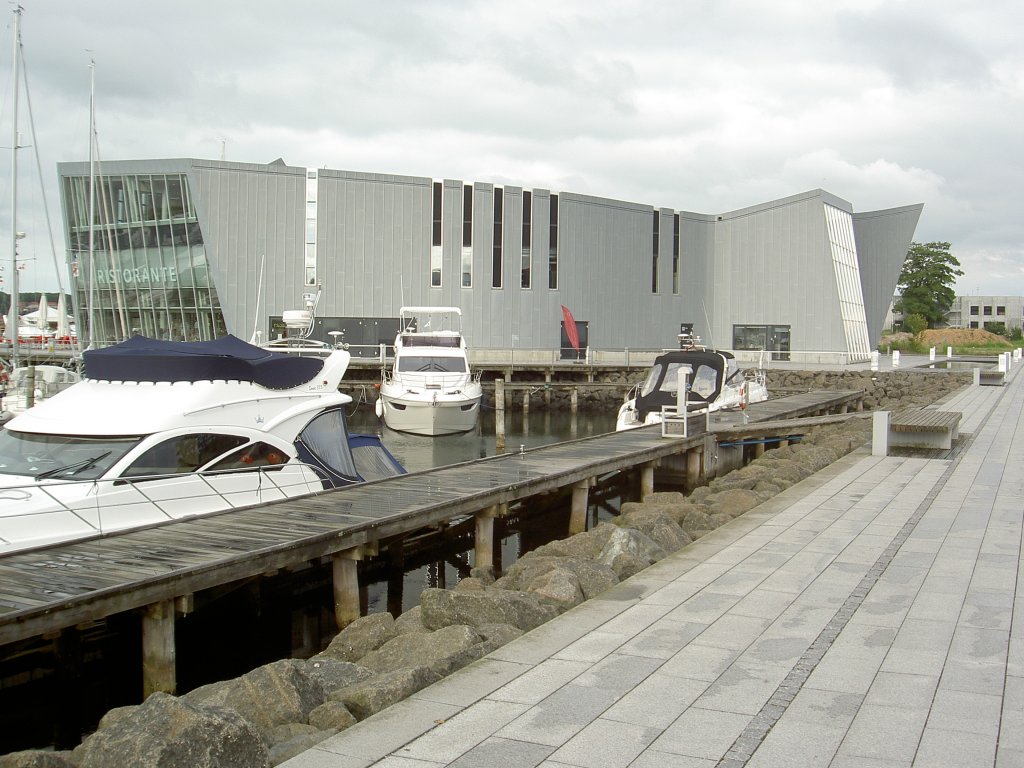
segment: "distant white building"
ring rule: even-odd
[[[956,297],[945,319],[945,326],[956,328],[997,330],[1000,325],[1007,331],[1015,329],[1024,329],[1024,296],[987,296],[969,295]],[[890,305],[883,328],[889,329],[902,325],[903,315],[893,309],[893,304],[901,298],[897,294]]]
[[[984,329],[988,326],[1002,324],[1007,330],[1021,329],[1024,318],[1024,296],[984,296],[970,295],[957,297],[946,318],[948,326],[956,327]]]

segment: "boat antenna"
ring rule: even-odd
[[[249,342],[253,344],[258,344],[258,334],[259,316],[265,265],[265,252],[261,259],[261,263],[258,281],[253,331]]]
[[[717,349],[714,343],[712,330],[710,320],[706,309],[705,302],[701,299],[702,310],[705,317],[706,324],[708,328],[708,339],[712,350]]]

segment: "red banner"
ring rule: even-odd
[[[571,312],[566,306],[562,305],[563,318],[565,327],[566,335],[573,349],[579,350],[579,338],[576,323]]]

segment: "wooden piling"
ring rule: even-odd
[[[701,478],[702,449],[698,448],[693,448],[686,452],[686,485],[688,489],[696,488],[700,484]]]
[[[569,525],[569,536],[586,531],[587,522],[587,511],[590,480],[588,479],[578,482],[572,486],[572,490],[571,511]]]
[[[360,597],[358,575],[358,561],[362,556],[360,549],[356,548],[333,554],[332,559],[332,579],[333,597],[335,617],[337,625],[340,630],[360,617]]]
[[[653,461],[642,464],[641,471],[641,476],[640,499],[641,500],[654,493],[654,473],[657,462]]]
[[[495,402],[496,424],[496,451],[502,454],[505,450],[506,443],[505,414],[505,400],[504,379],[500,378],[495,380]]]
[[[474,565],[476,569],[482,569],[493,573],[494,567],[494,520],[498,513],[498,505],[493,505],[475,514],[475,542]]]
[[[143,611],[142,622],[143,688],[143,699],[157,691],[176,694],[175,608],[173,600],[167,599],[148,605]]]

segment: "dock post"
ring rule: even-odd
[[[530,389],[525,389],[523,393],[522,406],[522,411],[524,418],[528,416],[529,412],[530,400]]]
[[[551,389],[552,373],[548,370],[545,374],[544,404],[546,408],[550,407],[551,399]]]
[[[763,455],[765,451],[765,443],[762,441],[753,444],[752,449],[753,458],[755,460]]]
[[[495,380],[495,401],[496,423],[496,451],[500,453],[504,452],[506,443],[505,416],[505,402],[504,379],[500,378]]]
[[[570,410],[571,414],[576,414],[578,411],[578,387],[573,387],[571,391],[570,398]]]
[[[157,691],[176,694],[175,610],[173,600],[162,600],[145,607],[142,618],[143,699]]]
[[[363,557],[360,548],[355,548],[332,554],[332,582],[335,618],[339,631],[360,617],[360,595],[358,577],[358,560]]]
[[[888,456],[889,431],[890,425],[890,411],[874,411],[873,416],[872,449],[872,456]]]
[[[654,473],[656,462],[652,461],[644,464],[641,469],[641,478],[640,499],[641,501],[648,496],[654,493]]]
[[[699,486],[700,480],[701,457],[702,451],[698,448],[692,448],[686,452],[686,487],[691,490]]]
[[[493,575],[494,571],[494,520],[498,513],[498,505],[493,505],[475,514],[475,541],[474,570],[484,569]]]
[[[572,487],[572,493],[571,510],[568,533],[570,536],[586,531],[588,498],[590,483],[589,479],[575,483]]]

